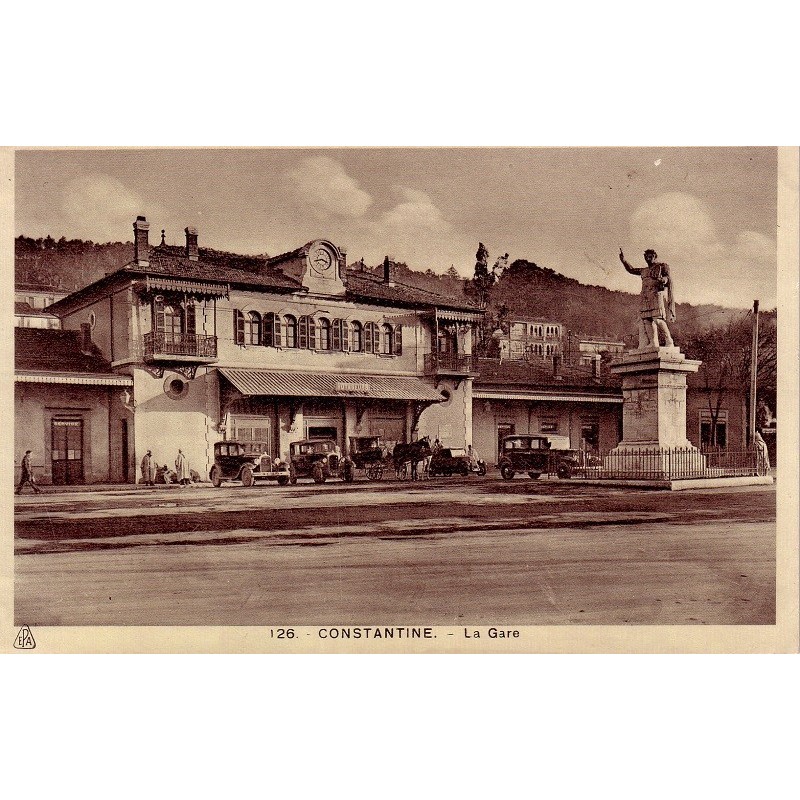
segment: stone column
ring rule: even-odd
[[[628,351],[611,365],[611,372],[622,375],[623,403],[623,439],[606,459],[606,469],[618,474],[656,478],[674,476],[678,472],[684,476],[701,474],[705,469],[705,461],[699,450],[691,445],[686,436],[686,375],[697,371],[702,361],[687,359],[676,346]]]

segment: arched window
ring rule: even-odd
[[[281,347],[282,342],[281,329],[281,320],[279,315],[270,312],[263,315],[263,325],[262,342],[264,346],[268,346]]]
[[[385,355],[392,355],[394,348],[394,332],[392,327],[389,323],[384,323],[381,332],[381,353]]]
[[[245,318],[245,345],[259,345],[261,342],[261,317],[259,313],[255,311],[250,311]]]
[[[295,348],[298,346],[297,337],[297,327],[298,329],[297,319],[291,315],[286,315],[284,319],[285,323],[285,339],[287,348]]]
[[[319,340],[318,349],[323,350],[331,350],[331,326],[330,321],[326,318],[320,318],[318,325]]]
[[[363,327],[361,323],[355,320],[352,324],[352,331],[351,350],[355,352],[363,352]]]
[[[379,332],[377,324],[373,322],[367,322],[364,327],[364,352],[371,353],[378,352],[380,347]]]
[[[316,349],[316,325],[314,319],[309,316],[302,316],[298,321],[298,346],[302,349]]]

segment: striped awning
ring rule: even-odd
[[[229,286],[198,281],[194,281],[172,278],[165,278],[148,276],[145,283],[147,291],[173,291],[193,295],[209,297],[227,297],[229,293]]]
[[[622,396],[614,395],[591,394],[576,392],[572,394],[552,394],[540,392],[498,391],[473,389],[473,399],[502,400],[537,401],[599,403],[616,403],[621,404],[623,400]]]
[[[218,372],[222,375],[244,396],[331,397],[368,398],[424,402],[440,402],[443,398],[431,385],[417,378],[355,374],[333,374],[229,368],[219,368]]]
[[[104,386],[133,387],[133,380],[131,376],[116,374],[72,373],[38,372],[15,372],[14,382],[27,383],[66,384],[79,385]]]

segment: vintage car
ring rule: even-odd
[[[209,476],[213,486],[218,487],[225,481],[241,481],[244,486],[249,487],[260,481],[276,481],[281,485],[285,485],[289,482],[290,474],[288,465],[272,458],[265,443],[249,441],[225,441],[214,444],[214,464],[211,469]]]
[[[526,472],[531,478],[538,479],[542,473],[554,474],[563,479],[571,478],[576,471],[588,469],[596,460],[581,451],[572,449],[556,449],[547,435],[537,435],[517,434],[504,437],[501,441],[499,461],[497,465],[504,479],[511,480],[517,472]]]
[[[432,477],[441,475],[446,476],[455,474],[467,476],[471,471],[481,475],[486,475],[485,461],[479,459],[476,465],[472,466],[470,456],[465,448],[443,448],[433,453],[429,468],[429,475]]]
[[[354,479],[354,465],[352,460],[342,457],[334,440],[325,438],[299,440],[290,444],[290,459],[289,470],[291,483],[295,484],[299,478],[311,477],[315,483],[323,483],[329,478],[341,478],[348,483]]]

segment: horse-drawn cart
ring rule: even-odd
[[[378,481],[382,479],[385,471],[392,463],[391,455],[387,447],[378,436],[361,436],[359,437],[350,437],[350,457],[356,468],[363,471],[368,479]]]

